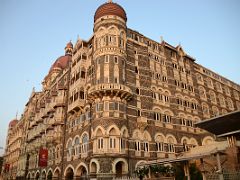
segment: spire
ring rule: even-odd
[[[163,39],[163,36],[160,36],[160,38],[161,44],[164,40]]]
[[[16,113],[16,120],[18,116],[18,110]]]

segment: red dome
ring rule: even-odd
[[[19,120],[15,119],[11,121],[10,120],[9,127],[15,126],[18,122],[18,121]]]
[[[127,21],[127,18],[125,10],[119,5],[116,3],[109,2],[107,3],[106,3],[102,5],[96,10],[94,18],[94,22],[98,19],[106,15],[114,15],[118,16],[122,18],[126,21]]]
[[[71,60],[71,56],[67,55],[63,56],[62,56],[57,59],[51,67],[50,69],[50,73],[54,68],[55,70],[55,68],[63,70],[64,69],[68,66],[69,61]]]

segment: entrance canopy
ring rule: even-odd
[[[178,162],[182,162],[201,158],[208,157],[217,153],[224,154],[225,149],[228,147],[228,142],[226,141],[223,141],[219,142],[214,142],[214,143],[203,146],[197,146],[189,150],[190,151],[180,153],[177,157],[167,158],[163,159],[159,159],[151,161],[145,162],[139,164],[138,167],[148,166],[151,165],[160,164],[164,164]]]
[[[236,111],[220,116],[205,120],[194,124],[198,127],[202,129],[206,130],[211,133],[214,134],[218,137],[222,137],[234,135],[237,139],[240,139],[240,111]]]

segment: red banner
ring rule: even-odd
[[[46,149],[40,149],[39,152],[39,164],[38,162],[39,167],[46,167],[47,166],[48,158],[48,150]]]
[[[10,164],[5,164],[4,170],[6,171],[4,172],[8,172],[10,169]]]

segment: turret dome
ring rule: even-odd
[[[119,5],[116,3],[114,3],[110,1],[111,2],[108,2],[102,5],[96,10],[94,18],[94,22],[98,19],[106,15],[114,15],[120,17],[126,21],[127,21],[127,18],[125,10]]]

